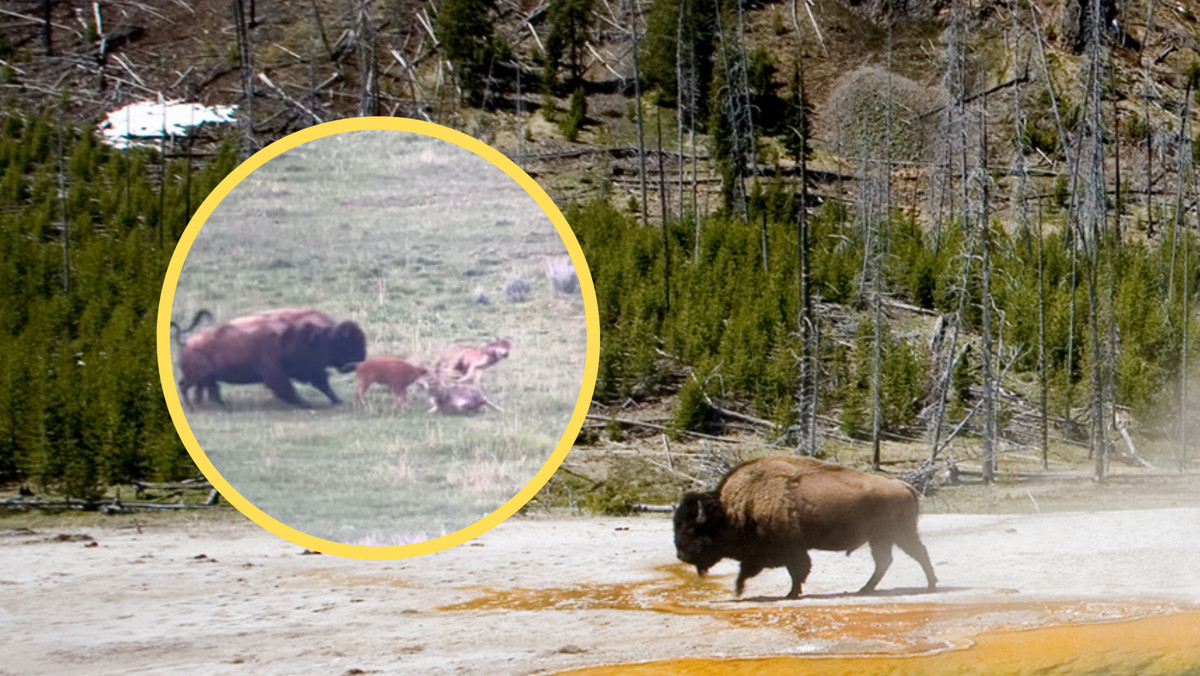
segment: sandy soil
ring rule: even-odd
[[[750,580],[745,601],[730,598],[735,562],[721,562],[704,581],[674,559],[670,521],[664,514],[624,519],[511,519],[475,541],[425,558],[379,562],[310,555],[247,522],[211,522],[187,526],[6,533],[0,537],[0,617],[4,617],[0,674],[178,674],[535,673],[578,667],[682,657],[921,652],[962,646],[982,631],[1139,617],[1200,610],[1200,508],[1060,514],[1030,516],[926,515],[921,528],[943,589],[923,594],[921,570],[900,552],[875,596],[849,595],[868,578],[872,562],[865,548],[851,555],[817,552],[804,599],[783,602],[789,579],[781,568]]]

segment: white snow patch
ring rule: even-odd
[[[98,129],[107,142],[117,148],[126,148],[149,139],[156,139],[166,136],[184,135],[188,128],[207,123],[231,123],[237,106],[208,106],[176,100],[160,100],[154,101],[144,101],[132,103],[108,113],[104,120],[99,124]]]

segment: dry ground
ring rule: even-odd
[[[923,517],[922,530],[943,588],[923,594],[921,571],[900,553],[875,596],[847,595],[869,577],[869,553],[816,553],[805,599],[781,602],[788,578],[781,568],[750,580],[745,602],[731,601],[733,562],[721,562],[704,581],[674,559],[670,520],[663,514],[620,519],[513,518],[471,543],[418,559],[378,562],[310,555],[236,517],[164,526],[47,526],[0,535],[0,613],[6,618],[0,674],[174,674],[541,673],[579,667],[692,657],[723,658],[774,655],[848,655],[944,652],[953,656],[981,632],[1166,615],[1179,618],[1181,632],[1200,632],[1200,507],[1013,515],[930,514]],[[1181,658],[1198,660],[1172,673],[1196,673],[1200,655]]]

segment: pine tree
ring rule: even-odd
[[[581,67],[583,53],[593,24],[593,0],[552,0],[547,7],[546,21],[550,30],[545,41],[545,58],[547,78],[553,81],[565,57],[571,72],[569,84],[575,87],[582,77]]]
[[[679,105],[687,109],[689,116],[702,120],[704,116],[695,106],[704,94],[709,91],[714,73],[713,59],[708,56],[714,53],[717,43],[714,27],[717,4],[711,0],[654,0],[649,8],[640,57],[644,79],[648,88],[658,90],[663,105]],[[682,86],[679,66],[681,62],[689,66],[683,74],[687,86]]]
[[[495,9],[495,0],[444,0],[437,15],[436,32],[441,53],[453,65],[456,81],[473,104],[481,104],[491,71],[503,57],[506,49],[495,34],[493,18]]]

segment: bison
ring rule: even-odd
[[[327,315],[312,308],[276,310],[234,319],[193,334],[184,343],[179,362],[183,376],[179,382],[181,398],[190,405],[188,391],[196,390],[196,403],[206,391],[212,401],[221,402],[218,382],[238,384],[263,383],[281,400],[302,407],[309,406],[295,391],[291,379],[312,384],[336,404],[342,402],[329,386],[326,368],[334,367],[343,372],[353,371],[353,365],[365,358],[365,337],[361,328],[353,321],[336,322]]]
[[[362,361],[355,366],[357,389],[357,401],[359,405],[364,404],[366,391],[375,383],[381,383],[389,387],[399,408],[405,408],[408,404],[408,387],[421,378],[430,375],[430,371],[426,368],[408,362],[402,359],[386,357],[376,357]]]
[[[914,488],[899,480],[880,477],[807,457],[777,454],[739,465],[726,475],[715,491],[685,494],[673,515],[677,558],[695,566],[700,575],[726,556],[741,561],[734,594],[740,596],[746,581],[766,568],[786,566],[793,582],[787,598],[797,598],[811,568],[810,549],[850,552],[869,542],[876,569],[859,593],[872,592],[892,562],[892,545],[897,545],[923,567],[929,590],[936,588],[936,578],[925,547],[917,533],[918,501]]]

